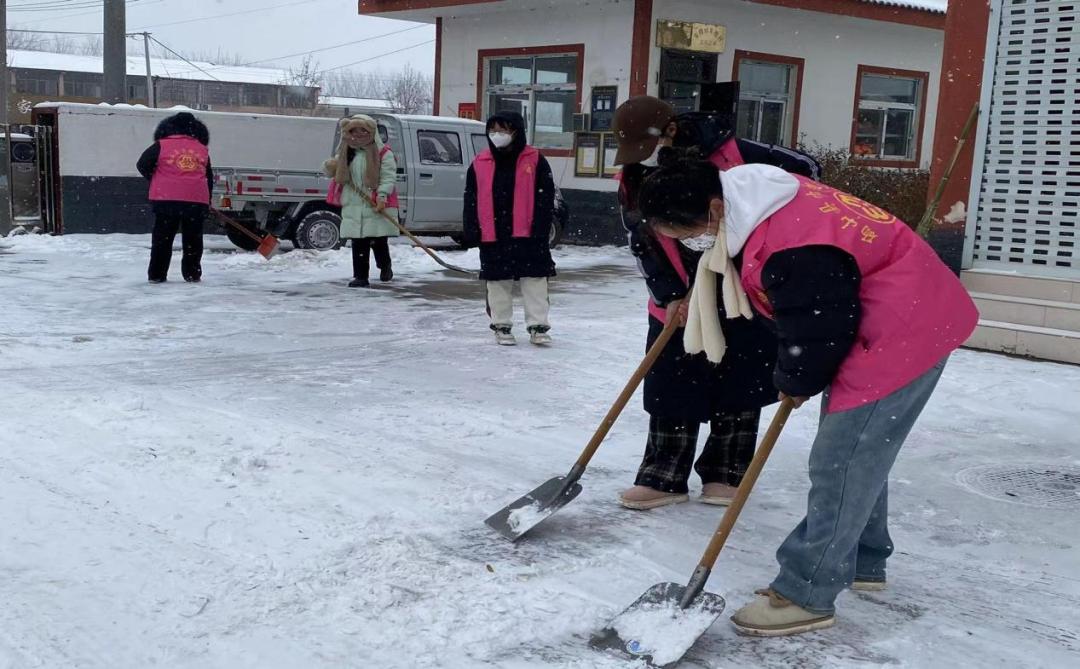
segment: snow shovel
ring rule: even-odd
[[[441,266],[449,270],[467,275],[471,278],[479,278],[479,273],[475,271],[459,267],[446,262],[431,249],[402,225],[396,218],[384,210],[379,212],[381,216],[396,227],[400,232],[408,237],[414,244],[420,248],[436,262]],[[350,183],[349,185],[354,191],[362,196],[373,206],[377,204],[375,198],[364,193],[354,185]]]
[[[639,385],[659,357],[671,338],[680,327],[678,319],[672,318],[666,325],[643,359],[606,415],[568,474],[550,479],[486,519],[484,523],[511,541],[516,541],[534,527],[576,498],[583,489],[578,482],[591,459]]]
[[[590,640],[590,645],[598,650],[612,651],[627,659],[644,659],[650,666],[668,668],[675,666],[698,638],[707,631],[724,610],[725,600],[721,596],[703,591],[713,566],[731,531],[793,408],[792,400],[786,398],[781,404],[756,452],[732,502],[724,514],[697,567],[685,586],[670,582],[655,584]]]
[[[258,243],[257,252],[266,259],[270,259],[276,251],[279,245],[279,239],[273,235],[269,233],[262,237],[256,234],[249,229],[217,209],[213,208],[213,212],[219,220],[245,235]]]

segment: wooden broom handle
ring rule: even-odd
[[[733,501],[724,514],[716,531],[709,543],[698,567],[711,570],[735,524],[776,442],[794,407],[792,400],[785,398],[778,409],[739,486]]]
[[[669,319],[664,328],[643,359],[602,421],[578,459],[575,466],[582,468],[586,467],[594,455],[639,385],[655,363],[680,326],[676,317]],[[682,299],[689,300],[689,293]]]

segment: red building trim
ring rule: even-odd
[[[835,14],[859,18],[897,23],[914,26],[941,30],[945,30],[945,14],[910,8],[885,5],[861,0],[748,0],[753,2],[795,9]]]
[[[630,97],[646,95],[648,90],[650,59],[652,46],[651,41],[653,21],[653,0],[635,0],[632,37],[629,92]]]
[[[732,80],[736,82],[739,78],[739,66],[743,60],[770,62],[795,66],[797,75],[793,106],[793,111],[791,135],[788,139],[790,147],[796,147],[799,134],[799,123],[801,107],[801,97],[805,64],[805,60],[801,58],[791,57],[759,52],[736,50],[734,56],[732,75]]]
[[[990,6],[983,0],[950,0],[946,23],[931,169],[931,186],[928,198],[932,197],[954,150],[960,134],[972,108],[980,99],[990,17]],[[972,131],[946,186],[935,219],[940,225],[940,216],[958,202],[968,203],[977,131]],[[963,233],[965,221],[958,221],[958,235]],[[960,259],[955,258],[955,265],[959,267]]]
[[[865,158],[856,158],[858,164],[875,167],[894,168],[916,168],[921,165],[922,147],[926,122],[926,108],[927,108],[929,73],[864,65],[859,64],[858,68],[851,125],[849,149],[854,156],[858,116],[861,97],[861,87],[863,74],[875,74],[917,79],[921,82],[920,101],[918,114],[915,158],[912,160],[888,160]]]
[[[861,0],[747,0],[757,3],[866,19],[883,21],[934,29],[944,30],[946,21],[945,14],[910,8],[885,5]],[[442,8],[496,2],[501,0],[359,0],[359,14],[378,14]]]
[[[479,50],[477,52],[477,81],[476,92],[477,114],[484,115],[483,97],[485,88],[484,75],[484,62],[486,58],[510,56],[525,56],[564,53],[571,53],[577,55],[576,92],[576,107],[580,113],[583,94],[583,78],[585,51],[584,44],[570,44],[568,45],[556,45]],[[540,149],[543,155],[553,157],[569,157],[573,155],[573,149]]]
[[[464,5],[496,2],[500,0],[359,0],[358,5],[359,14],[374,14],[453,7]]]
[[[432,108],[434,116],[441,116],[440,108],[441,94],[442,46],[443,48],[443,21],[442,17],[437,17],[435,25],[436,29],[435,44],[435,54],[433,90],[433,104]]]

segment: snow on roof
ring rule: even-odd
[[[271,68],[216,65],[212,63],[193,61],[194,65],[185,61],[159,58],[151,56],[151,74],[159,77],[188,80],[277,85],[287,83],[289,79],[289,71]],[[102,57],[86,56],[22,50],[8,50],[8,68],[14,68],[102,74],[103,70]],[[127,75],[132,76],[146,76],[146,63],[143,55],[127,57]]]
[[[875,4],[888,5],[908,8],[942,14],[946,13],[948,5],[948,0],[863,0]]]
[[[319,105],[338,107],[359,108],[384,109],[390,110],[394,107],[388,100],[321,95],[319,98]]]

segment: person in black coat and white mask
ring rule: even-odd
[[[551,344],[549,316],[548,280],[556,274],[549,246],[549,238],[555,207],[555,189],[551,168],[540,152],[527,144],[525,121],[521,115],[513,112],[499,112],[486,121],[490,149],[477,157],[467,174],[463,218],[463,244],[468,247],[480,246],[481,277],[486,283],[487,307],[496,340],[500,345],[514,345],[516,341],[512,333],[513,317],[512,295],[514,282],[520,281],[528,330],[532,344],[542,345]]]

